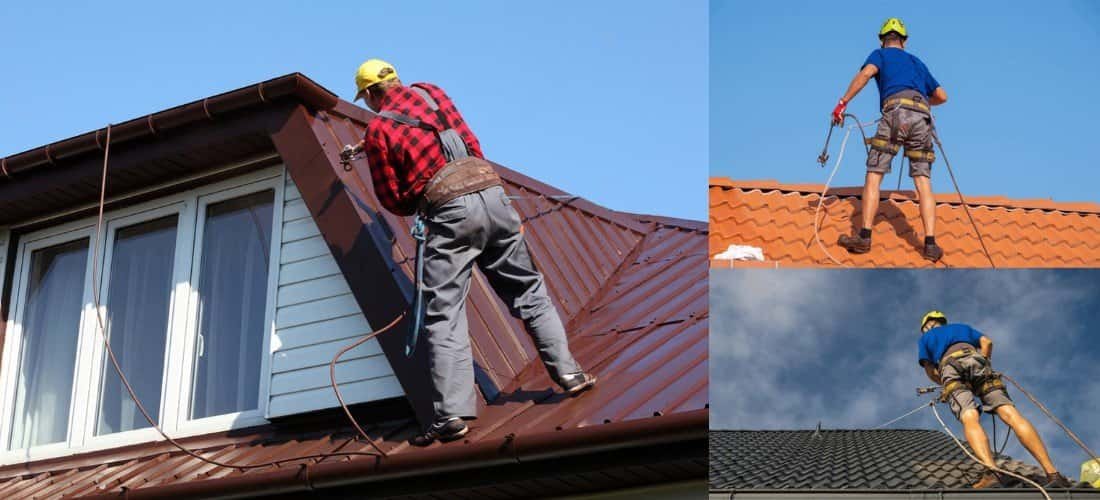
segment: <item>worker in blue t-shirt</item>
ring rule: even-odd
[[[947,402],[954,414],[963,425],[965,436],[975,454],[987,467],[995,465],[989,443],[980,420],[982,410],[994,413],[1015,432],[1020,442],[1038,462],[1047,474],[1047,488],[1067,488],[1072,484],[1057,471],[1049,457],[1046,447],[1030,422],[1021,415],[1008,395],[1000,376],[992,369],[990,360],[994,341],[966,324],[948,324],[944,313],[933,310],[924,315],[921,324],[922,335],[918,342],[918,361],[932,381],[943,386],[941,402]],[[985,488],[998,485],[1002,482],[992,470],[987,470],[973,488]],[[975,398],[982,402],[980,408]]]
[[[878,209],[880,184],[885,175],[891,171],[891,162],[901,146],[905,146],[905,156],[910,159],[909,176],[913,178],[918,196],[925,237],[922,256],[933,263],[943,257],[943,250],[935,242],[935,204],[930,181],[931,165],[935,158],[932,143],[932,128],[930,105],[939,105],[947,101],[946,93],[921,60],[906,51],[907,31],[900,19],[890,18],[883,25],[878,36],[882,46],[870,54],[833,111],[832,120],[834,125],[842,124],[847,104],[863,89],[872,77],[876,80],[879,92],[882,115],[875,136],[871,141],[865,183],[862,196],[862,224],[858,234],[841,236],[837,243],[853,254],[868,253],[871,247],[872,226]]]

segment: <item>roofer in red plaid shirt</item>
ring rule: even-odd
[[[366,153],[376,196],[385,208],[398,215],[417,215],[426,225],[423,262],[424,330],[433,387],[434,423],[410,442],[423,447],[436,440],[451,441],[463,437],[469,430],[464,421],[477,418],[473,364],[465,307],[472,269],[475,261],[514,316],[523,320],[552,379],[572,396],[591,388],[598,378],[582,370],[571,354],[562,322],[548,294],[544,280],[533,264],[521,230],[521,221],[491,164],[485,161],[479,142],[446,93],[435,85],[420,82],[404,87],[393,66],[376,58],[363,63],[356,74],[357,96],[379,115],[369,122],[363,141],[344,150],[345,162],[361,150]]]

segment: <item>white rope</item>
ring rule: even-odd
[[[852,130],[852,126],[849,126],[842,141],[839,152],[832,171],[829,176],[821,193],[814,217],[814,237],[818,245],[828,258],[837,265],[846,268],[850,267],[842,263],[832,255],[821,241],[819,232],[820,226],[820,214],[827,192],[843,158],[845,151],[846,145]]]
[[[925,403],[910,411],[901,416],[880,425],[872,428],[876,430],[888,426],[909,416],[916,413],[921,410],[926,406],[928,406],[935,403]]]

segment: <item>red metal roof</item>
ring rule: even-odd
[[[330,459],[308,468],[304,481],[295,466],[248,472],[213,468],[159,443],[0,468],[0,494],[53,496],[104,493],[212,494],[222,488],[248,488],[240,485],[321,485],[326,476],[336,482],[382,478],[390,471],[424,472],[449,462],[452,467],[539,462],[550,457],[648,445],[668,446],[698,439],[698,455],[661,458],[658,452],[643,460],[643,470],[607,472],[603,482],[586,479],[543,481],[546,491],[582,491],[597,488],[597,484],[638,484],[666,478],[704,477],[707,410],[707,280],[706,223],[616,212],[579,198],[548,198],[566,193],[500,166],[507,192],[524,197],[514,203],[523,218],[530,249],[566,322],[577,361],[601,377],[601,384],[578,399],[556,395],[528,336],[479,274],[474,277],[468,310],[476,363],[484,369],[479,415],[465,441],[416,450],[403,442],[418,426],[406,417],[371,425],[367,432],[380,439],[390,456],[377,462],[374,458]],[[286,111],[279,126],[271,128],[271,140],[291,174],[372,325],[384,324],[409,302],[412,246],[407,220],[379,210],[365,162],[357,161],[349,173],[337,162],[341,145],[356,141],[373,115],[342,100],[326,111],[304,100]],[[371,451],[367,445],[351,438],[345,423],[337,419],[310,427],[287,423],[186,441],[223,460],[248,463],[337,449]],[[404,340],[398,335],[379,338],[414,408],[423,407],[423,371],[393,361]],[[508,490],[503,477],[497,494]],[[251,482],[226,479],[247,476]],[[157,138],[170,143],[171,133]]]
[[[711,257],[725,250],[730,244],[747,245],[762,248],[767,262],[736,262],[712,260],[713,267],[836,267],[817,244],[814,237],[814,217],[823,186],[782,184],[772,181],[745,181],[711,177],[709,192],[711,234],[709,248]],[[820,215],[820,241],[834,258],[850,267],[989,267],[990,263],[956,194],[936,195],[936,238],[946,254],[935,266],[921,258],[922,230],[915,193],[908,191],[884,191],[874,227],[872,252],[853,256],[837,245],[838,235],[851,233],[859,221],[861,188],[831,188]],[[1093,203],[1066,203],[1053,201],[966,196],[967,204],[997,267],[1100,267],[1100,205]]]

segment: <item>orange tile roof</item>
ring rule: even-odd
[[[711,177],[709,187],[710,229],[709,246],[712,267],[837,267],[814,240],[814,216],[824,185],[800,184],[782,184],[775,181],[743,181]],[[830,188],[821,212],[820,240],[830,254],[846,266],[857,267],[991,267],[957,195],[936,195],[937,241],[945,251],[945,257],[934,266],[920,257],[923,235],[915,192],[909,191],[882,191],[882,201],[873,228],[873,248],[869,254],[851,255],[835,243],[839,235],[851,233],[858,225],[861,187]],[[1100,267],[1100,204],[1056,202],[1042,199],[1012,199],[1001,197],[967,197],[966,200],[996,267]],[[762,248],[767,262],[745,263],[713,260],[714,255],[725,250],[730,244],[749,245]]]

